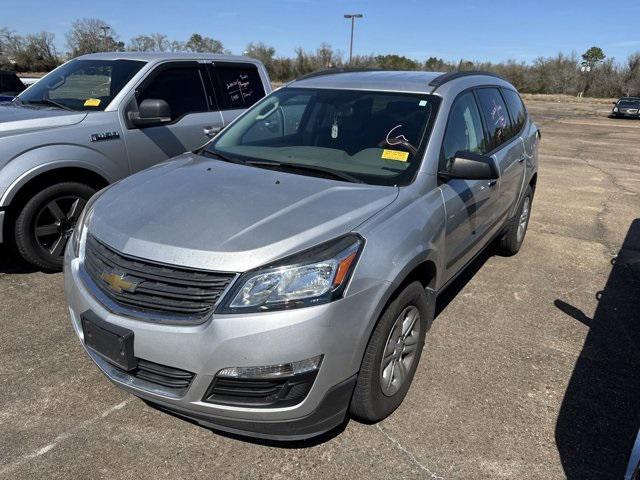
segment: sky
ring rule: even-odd
[[[357,21],[355,31],[354,54],[383,54],[394,53],[420,60],[433,56],[450,60],[501,61],[509,59],[530,62],[540,56],[552,56],[559,52],[580,54],[593,45],[601,47],[607,56],[623,61],[629,54],[640,50],[640,0],[497,0],[493,1],[425,0],[180,0],[111,0],[107,2],[92,0],[0,0],[0,25],[21,34],[45,30],[55,34],[56,45],[61,53],[67,51],[65,34],[75,19],[91,17],[100,18],[111,25],[120,39],[126,43],[135,35],[162,32],[172,40],[186,40],[194,31],[218,39],[233,53],[241,54],[249,42],[261,41],[276,48],[276,55],[292,56],[296,47],[301,46],[306,50],[314,50],[324,41],[348,55],[350,22],[342,17],[346,13],[362,13],[365,17]]]

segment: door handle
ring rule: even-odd
[[[520,163],[524,162],[527,158],[527,157],[524,153],[523,156],[522,154],[518,160],[519,164]]]
[[[222,127],[216,127],[208,126],[203,128],[203,132],[206,136],[210,138],[214,136],[222,130]]]
[[[489,186],[487,187],[493,187],[497,184],[497,180],[493,180],[489,181],[487,185]]]

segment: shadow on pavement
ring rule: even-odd
[[[592,319],[577,308],[559,299],[554,302],[557,308],[590,328],[577,361],[563,400],[556,426],[555,439],[565,473],[568,479],[588,479],[623,478],[626,466],[640,423],[640,219],[635,219],[632,223],[621,249],[612,261],[612,269],[604,289],[595,295],[599,303]]]
[[[32,273],[38,271],[37,268],[26,263],[14,249],[8,246],[0,245],[0,274],[17,274]]]

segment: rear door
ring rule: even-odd
[[[478,101],[488,134],[491,152],[487,153],[495,158],[500,172],[500,177],[494,203],[489,213],[488,224],[490,229],[499,224],[509,216],[512,212],[520,192],[524,176],[524,162],[525,158],[523,143],[519,136],[519,130],[513,123],[506,105],[498,87],[483,87],[476,90]]]
[[[131,169],[135,172],[200,146],[209,140],[208,133],[222,128],[223,124],[222,116],[215,105],[215,100],[208,92],[208,75],[204,65],[197,62],[174,62],[158,66],[136,89],[134,101],[139,105],[144,99],[161,99],[166,101],[171,109],[172,121],[165,125],[142,128],[136,128],[129,124],[125,131],[126,143]]]
[[[481,180],[469,180],[452,178],[441,184],[446,211],[446,232],[445,251],[447,279],[453,275],[473,257],[481,246],[487,229],[487,220],[495,192],[497,181]],[[439,171],[446,171],[457,152],[487,153],[488,141],[474,93],[470,90],[457,97],[450,111],[442,147]]]
[[[265,96],[265,89],[256,65],[251,63],[235,62],[223,62],[217,61],[209,64],[208,68],[216,100],[222,116],[224,125],[228,124],[248,108]]]

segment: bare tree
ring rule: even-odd
[[[67,44],[72,57],[90,53],[105,51],[120,51],[124,50],[124,43],[117,40],[117,35],[111,26],[102,20],[94,18],[85,18],[73,22],[71,30],[66,34]]]
[[[171,46],[170,42],[168,40],[166,35],[159,33],[153,33],[149,35],[140,35],[132,38],[128,46],[128,50],[135,51],[152,51],[163,52],[169,50]]]

